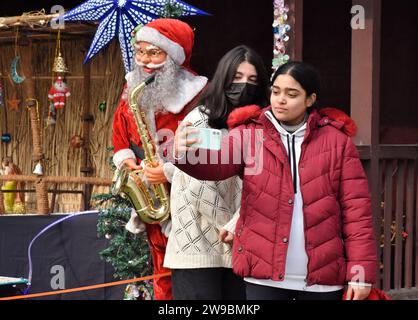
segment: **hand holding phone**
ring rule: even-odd
[[[196,133],[188,134],[186,139],[192,139],[194,138],[199,139],[198,142],[192,144],[190,147],[197,148],[207,149],[211,150],[215,150],[217,151],[221,149],[222,134],[221,130],[208,128],[189,127],[196,131]]]

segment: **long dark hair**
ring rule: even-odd
[[[224,55],[219,62],[212,80],[208,86],[207,90],[201,96],[199,103],[202,107],[202,111],[206,111],[209,118],[208,123],[211,128],[222,129],[227,128],[227,117],[234,108],[227,99],[225,94],[225,90],[229,89],[234,79],[237,70],[240,64],[245,61],[253,65],[257,72],[258,90],[256,104],[261,107],[267,106],[269,102],[269,91],[268,84],[269,82],[265,66],[260,56],[252,48],[242,45],[234,48]]]
[[[303,62],[295,61],[291,61],[285,64],[284,64],[277,69],[273,76],[271,83],[272,86],[279,75],[287,74],[293,77],[301,86],[305,90],[308,97],[315,93],[317,97],[315,104],[310,108],[308,108],[308,111],[317,108],[319,99],[320,99],[321,85],[320,74],[314,67],[309,64]]]

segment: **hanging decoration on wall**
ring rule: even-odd
[[[17,55],[12,61],[11,64],[11,74],[13,82],[17,83],[18,84],[22,83],[25,79],[25,77],[24,76],[20,76],[17,71],[17,65],[20,59],[20,56]]]
[[[286,53],[286,44],[289,40],[288,32],[289,32],[291,28],[289,24],[287,24],[289,8],[285,3],[285,0],[273,0],[274,10],[274,20],[273,24],[274,40],[274,48],[273,52],[274,56],[272,64],[272,67],[275,72],[278,68],[282,65],[288,62],[290,58]]]
[[[70,138],[70,146],[75,149],[78,149],[84,146],[84,139],[79,135],[75,135]]]
[[[101,112],[105,112],[107,108],[107,104],[106,101],[102,101],[99,105],[99,111]]]
[[[162,16],[167,16],[162,13],[167,11],[166,7],[169,5],[171,11],[178,14],[180,8],[183,16],[209,15],[209,14],[188,4],[178,0],[144,0],[140,1],[134,0],[88,0],[77,7],[65,13],[64,18],[65,22],[72,21],[100,21],[98,28],[86,57],[84,63],[88,62],[92,58],[102,49],[108,45],[113,38],[118,35],[123,59],[126,72],[131,72],[134,53],[132,46],[130,44],[131,34],[136,26],[140,25],[144,25]],[[172,10],[175,6],[176,10]]]
[[[56,118],[57,120],[56,114],[56,110],[53,102],[50,102],[49,108],[48,111],[48,116],[46,120],[46,127],[55,125],[56,123]]]
[[[67,98],[71,95],[70,91],[67,85],[64,80],[65,74],[69,72],[61,52],[60,30],[58,30],[57,37],[57,41],[55,53],[54,62],[52,69],[53,74],[55,79],[48,93],[48,97],[50,101],[48,112],[48,117],[46,120],[46,126],[56,125],[57,109],[61,109],[65,107],[65,103]]]
[[[42,174],[43,176],[43,170],[41,162],[38,162],[35,167],[34,172],[33,170],[33,174],[41,176]]]
[[[58,30],[57,37],[57,42],[56,46],[54,62],[52,71],[57,74],[62,74],[68,73],[69,70],[68,69],[62,56],[61,51],[60,31],[61,30]]]
[[[12,99],[8,100],[7,99],[7,104],[9,108],[9,110],[12,110],[17,111],[18,109],[19,103],[20,105],[21,100],[16,98],[16,97],[15,95]]]
[[[61,109],[65,107],[66,98],[68,98],[71,94],[66,83],[63,80],[61,76],[58,76],[51,87],[48,94],[48,97],[51,103],[55,109]],[[55,112],[55,110],[52,111]]]
[[[14,49],[15,53],[15,57],[13,59],[11,63],[10,69],[10,73],[13,81],[14,82],[18,84],[22,83],[25,79],[25,77],[18,74],[17,67],[20,57],[18,53],[18,43],[19,29],[17,29],[15,37],[15,45]]]
[[[5,133],[3,134],[2,134],[1,138],[1,142],[6,143],[10,143],[12,139],[11,135],[9,133]]]

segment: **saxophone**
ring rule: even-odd
[[[112,183],[111,190],[112,195],[116,196],[118,195],[130,201],[140,219],[144,222],[150,224],[154,224],[159,223],[168,219],[170,214],[169,194],[165,184],[152,185],[149,189],[144,183],[143,180],[145,174],[143,169],[134,171],[123,165],[121,168],[116,170]],[[139,98],[146,86],[154,81],[156,75],[152,75],[132,90],[128,97],[129,106],[134,115],[137,127],[138,133],[140,137],[145,156],[144,161],[145,165],[158,162],[159,158],[154,140],[153,140],[147,127],[145,113],[140,110],[138,104]]]

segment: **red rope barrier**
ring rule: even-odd
[[[133,279],[114,282],[102,284],[87,286],[77,288],[61,290],[41,293],[25,295],[5,297],[0,299],[1,300],[18,300],[31,298],[48,296],[76,292],[85,291],[102,288],[126,284],[143,281],[155,279],[163,277],[170,276],[172,273],[166,273],[162,274],[154,275],[140,278]]]

